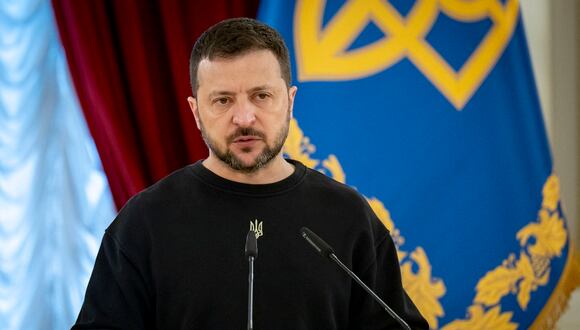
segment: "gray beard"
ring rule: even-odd
[[[207,133],[200,118],[200,128],[202,137],[208,147],[213,153],[219,159],[234,170],[248,174],[253,173],[264,167],[281,152],[283,146],[288,134],[290,117],[290,112],[288,108],[288,114],[286,123],[281,129],[276,137],[272,146],[267,144],[260,154],[255,157],[253,164],[249,165],[244,165],[240,159],[235,155],[232,152],[227,146],[225,151],[220,150],[217,146],[215,142]],[[229,145],[235,139],[240,136],[249,135],[257,136],[266,141],[265,136],[263,133],[252,128],[239,128],[234,133],[227,137],[226,141],[226,145]],[[242,152],[246,152],[244,149]]]

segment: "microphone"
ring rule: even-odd
[[[323,240],[309,229],[305,227],[301,227],[300,232],[301,236],[320,254],[324,257],[328,258],[332,255],[334,255],[334,250]]]
[[[258,253],[257,241],[254,230],[249,230],[249,231],[246,237],[245,251],[245,255],[248,259],[249,265],[249,273],[248,282],[249,286],[248,291],[248,317],[247,330],[253,330],[253,294],[254,272],[254,261],[257,257]]]
[[[309,229],[303,226],[300,230],[300,234],[319,254],[332,260],[368,293],[387,311],[389,315],[397,321],[404,329],[411,330],[408,324],[398,315],[379,297],[355,274],[345,265],[339,260],[331,246],[329,245],[321,238]]]
[[[245,250],[245,254],[246,258],[248,258],[252,257],[256,260],[258,253],[257,241],[254,230],[249,230],[249,231],[246,238]]]

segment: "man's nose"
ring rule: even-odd
[[[235,105],[234,109],[233,118],[233,123],[241,127],[247,127],[252,126],[256,119],[255,113],[256,115],[256,109],[254,104],[248,100],[241,100]]]

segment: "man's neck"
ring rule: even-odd
[[[294,171],[294,166],[288,162],[280,155],[277,156],[269,162],[263,167],[251,173],[244,172],[232,169],[231,167],[213,155],[207,158],[202,163],[206,168],[215,174],[226,179],[237,182],[251,184],[267,184],[280,181],[291,175]]]

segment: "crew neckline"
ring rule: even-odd
[[[305,176],[306,168],[303,164],[298,161],[290,159],[284,159],[294,166],[294,172],[287,177],[279,181],[267,184],[250,184],[233,181],[222,177],[207,169],[202,163],[203,160],[200,160],[190,166],[191,172],[204,183],[213,187],[224,191],[230,193],[258,196],[262,196],[278,194],[290,190],[299,184]]]

